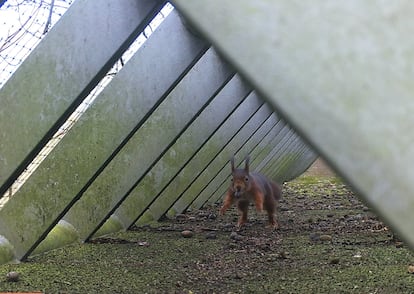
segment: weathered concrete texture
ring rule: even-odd
[[[286,128],[287,130],[285,136],[280,138],[273,147],[271,151],[267,155],[263,161],[257,166],[257,171],[266,174],[272,174],[276,172],[269,167],[275,164],[277,169],[285,169],[289,166],[282,166],[285,160],[288,156],[288,154],[293,153],[297,145],[300,140],[297,136],[294,131],[287,126]],[[283,174],[278,180],[279,182],[283,182],[291,179],[290,175]]]
[[[162,97],[177,80],[206,48],[206,43],[198,39],[188,32],[182,24],[178,15],[172,12],[151,37],[129,62],[105,90],[100,98],[93,106],[92,112],[89,116],[89,111],[82,116],[81,121],[85,121],[85,126],[74,130],[75,136],[70,148],[85,148],[84,145],[76,147],[77,142],[85,140],[91,143],[88,160],[82,157],[80,164],[87,164],[88,168],[98,152],[103,153],[107,145],[111,145],[111,153],[129,133],[148,116],[148,112],[157,105]],[[95,201],[104,194],[111,198],[111,190],[106,190],[106,186],[117,185],[115,177],[107,181],[104,186],[89,189],[79,202],[63,217],[79,230],[82,239],[86,238],[95,227],[104,217],[114,204],[110,201]],[[129,187],[136,181],[134,172],[131,176]],[[121,169],[118,176],[123,177],[124,173]],[[113,197],[122,197],[123,195],[115,193]],[[105,153],[105,159],[111,154]],[[86,138],[93,136],[94,140]],[[157,131],[153,137],[157,137]],[[137,162],[136,157],[132,161]],[[160,125],[165,123],[161,120]],[[111,123],[107,123],[110,119]],[[80,149],[78,153],[82,153]]]
[[[13,261],[16,260],[14,248],[6,238],[0,235],[0,264],[8,263]]]
[[[393,229],[398,231],[414,249],[414,199],[411,195],[414,190],[414,148],[412,148],[414,119],[414,98],[413,67],[411,61],[414,57],[412,32],[414,28],[412,18],[414,7],[411,1],[383,1],[374,6],[370,2],[356,0],[344,1],[255,1],[243,0],[238,2],[213,0],[208,2],[175,0],[174,5],[180,9],[200,32],[213,42],[214,46],[262,93],[315,148],[376,210]]]
[[[146,208],[159,196],[171,181],[180,181],[183,177],[180,172],[188,162],[202,148],[204,143],[214,134],[223,122],[245,98],[251,90],[236,74],[216,96],[169,149],[151,169],[139,183],[129,196],[116,211],[116,213],[122,221],[126,227],[129,227]],[[175,192],[173,195],[178,196]]]
[[[140,223],[144,223],[148,220],[158,220],[168,210],[187,188],[197,177],[202,171],[202,167],[206,166],[211,159],[216,157],[218,152],[228,141],[234,134],[238,130],[244,125],[247,119],[257,114],[255,122],[259,126],[271,113],[268,108],[264,107],[257,111],[257,109],[264,103],[256,95],[252,94],[246,100],[210,139],[193,159],[180,172],[175,179],[161,193],[148,208],[138,221]]]
[[[205,50],[206,44],[187,32],[178,16],[173,13],[117,75],[60,143],[39,167],[34,174],[0,212],[0,230],[16,248],[17,255],[22,257],[33,245],[61,216],[92,177],[128,135],[147,114],[176,80],[192,63],[194,58]],[[88,220],[88,216],[74,215],[75,221],[67,220],[78,229]],[[88,204],[95,209],[104,204],[94,198]]]
[[[102,172],[85,192],[70,213],[71,223],[77,227],[81,235],[82,240],[91,236],[97,226],[101,225],[105,220],[129,194],[136,185],[179,137],[192,121],[234,74],[233,70],[219,58],[213,49],[209,49],[187,74],[169,94],[163,102],[155,109],[144,123],[135,133],[127,143]],[[96,204],[96,198],[100,199],[98,208]],[[87,222],[81,221],[86,218]]]
[[[114,215],[111,215],[99,229],[99,230],[95,232],[94,237],[97,237],[121,231],[127,229],[123,225],[119,218]]]
[[[264,174],[280,183],[290,181],[298,176],[315,160],[317,156],[303,140],[292,130],[290,130],[285,137],[279,139],[280,144],[268,152],[266,158],[261,161],[256,170]]]
[[[317,158],[317,154],[311,151],[307,145],[303,141],[298,138],[297,140],[296,146],[291,146],[285,153],[279,161],[274,161],[269,164],[265,169],[268,174],[272,175],[272,178],[276,178],[285,179],[281,182],[289,181],[297,177],[303,173],[312,163]]]
[[[79,235],[75,228],[70,224],[65,221],[61,220],[49,233],[46,237],[36,248],[33,252],[33,254],[38,254],[44,252],[61,247],[79,241]]]
[[[53,28],[18,69],[0,91],[0,123],[2,131],[0,133],[0,196],[12,182],[11,176],[24,161],[28,164],[26,158],[36,146],[43,145],[47,142],[39,142],[43,137],[52,135],[57,129],[56,122],[69,115],[68,109],[73,110],[99,81],[126,48],[136,34],[146,26],[146,15],[157,12],[162,1],[147,0],[143,1],[127,0],[114,2],[109,0],[97,1],[78,0]]]

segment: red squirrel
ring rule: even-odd
[[[278,224],[275,218],[275,214],[278,203],[281,197],[281,189],[279,185],[258,173],[249,172],[249,156],[245,157],[245,169],[235,169],[234,164],[234,155],[231,160],[231,171],[232,173],[231,184],[226,194],[223,205],[220,210],[220,215],[224,215],[226,211],[233,203],[237,203],[237,206],[241,214],[236,228],[241,228],[242,225],[247,222],[247,218],[248,208],[251,201],[255,202],[256,210],[260,213],[263,209],[267,210],[270,227],[276,229],[278,228]]]

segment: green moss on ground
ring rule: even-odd
[[[265,228],[266,216],[251,212],[249,224],[237,234],[241,237],[236,240],[230,236],[237,218],[237,209],[232,209],[223,217],[216,217],[218,206],[177,216],[177,220],[161,222],[156,226],[148,226],[125,232],[115,234],[108,238],[95,239],[93,243],[75,244],[30,258],[27,262],[0,266],[0,291],[43,291],[47,293],[250,293],[414,293],[414,275],[408,272],[408,266],[414,263],[414,256],[408,248],[392,239],[392,235],[387,228],[368,208],[363,205],[347,187],[335,178],[302,177],[285,185],[278,218],[281,228],[275,232]],[[7,271],[19,271],[21,275],[19,282],[7,282],[5,278]],[[182,238],[181,231],[185,229],[194,231],[193,238]]]

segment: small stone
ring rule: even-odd
[[[408,269],[408,273],[413,274],[414,274],[414,265],[409,265],[407,271]]]
[[[322,241],[332,241],[332,236],[328,235],[320,235],[319,240]]]
[[[226,223],[222,225],[222,229],[226,229],[224,230],[229,229],[233,229],[234,225],[235,224],[230,223]]]
[[[185,230],[181,232],[181,235],[185,238],[189,238],[193,237],[193,232],[189,230]]]
[[[243,275],[242,274],[237,272],[235,275],[235,278],[238,279],[242,279],[243,277]]]
[[[395,247],[398,248],[402,248],[404,245],[404,243],[399,241],[396,241],[395,243]]]
[[[187,215],[183,214],[177,214],[175,218],[177,219],[175,220],[182,221],[187,219]]]
[[[230,243],[227,245],[227,249],[232,250],[237,248],[238,246],[238,245],[234,243]]]
[[[182,287],[183,286],[183,282],[181,281],[177,281],[176,284],[177,287]]]
[[[340,259],[335,257],[331,259],[330,259],[329,263],[332,264],[339,264]]]
[[[208,213],[203,211],[201,211],[197,213],[197,216],[200,218],[206,218],[208,215]]]
[[[217,214],[213,213],[211,213],[208,215],[208,219],[213,220],[217,219]]]
[[[206,235],[206,239],[216,239],[217,237],[216,233],[214,232],[208,232]]]
[[[241,241],[243,238],[244,237],[235,232],[232,232],[230,235],[230,239],[237,241]]]
[[[20,275],[18,272],[12,271],[8,273],[7,273],[6,277],[7,281],[11,282],[15,282],[19,281]]]
[[[314,242],[319,241],[320,239],[320,235],[316,233],[312,233],[309,235],[309,239]]]

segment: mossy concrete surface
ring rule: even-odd
[[[0,236],[0,265],[3,264],[11,262],[11,261],[15,260],[16,256],[15,258],[14,248],[13,247],[7,239],[2,236]]]
[[[108,0],[98,2],[92,1],[76,1],[18,69],[0,91],[0,124],[3,130],[0,134],[0,187],[33,149],[62,115],[70,115],[65,113],[72,104],[81,103],[84,88],[99,81],[121,55],[120,44],[128,45],[127,39],[131,37],[142,21],[150,11],[160,6],[161,1],[136,1],[132,0],[115,2]]]
[[[138,125],[144,122],[145,117],[152,108],[175,81],[206,48],[207,44],[202,40],[195,37],[184,27],[178,14],[173,11],[168,16],[140,49],[117,75],[94,103],[93,112],[83,114],[82,118],[89,121],[87,127],[78,131],[83,135],[74,139],[71,148],[72,152],[77,145],[85,146],[86,142],[95,141],[100,143],[91,146],[89,153],[81,151],[78,153],[93,154],[92,160],[100,150],[99,155],[109,156],[111,154],[103,153],[103,146],[111,146],[110,152]],[[101,175],[85,192],[82,197],[64,217],[78,228],[82,239],[86,239],[96,227],[104,218],[119,198],[123,196],[145,170],[143,161],[140,167],[142,170],[128,174],[125,169],[133,162],[137,162],[141,160],[133,154],[126,154],[119,164],[120,168],[117,172],[110,166]],[[156,138],[157,134],[146,133],[138,136]],[[166,125],[160,119],[155,127],[162,128]],[[78,162],[86,164],[89,169],[91,158]],[[157,144],[150,142],[150,149]],[[118,199],[110,200],[115,194]],[[103,201],[96,202],[97,197]],[[108,124],[109,119],[112,123]]]
[[[79,242],[79,235],[75,228],[72,225],[65,221],[61,220],[49,233],[46,237],[36,248],[33,252],[33,254],[37,254],[51,250],[56,249],[75,242]]]
[[[121,231],[126,229],[123,225],[119,218],[114,214],[109,217],[101,227],[97,230],[93,236],[93,237],[97,237],[102,236]]]

